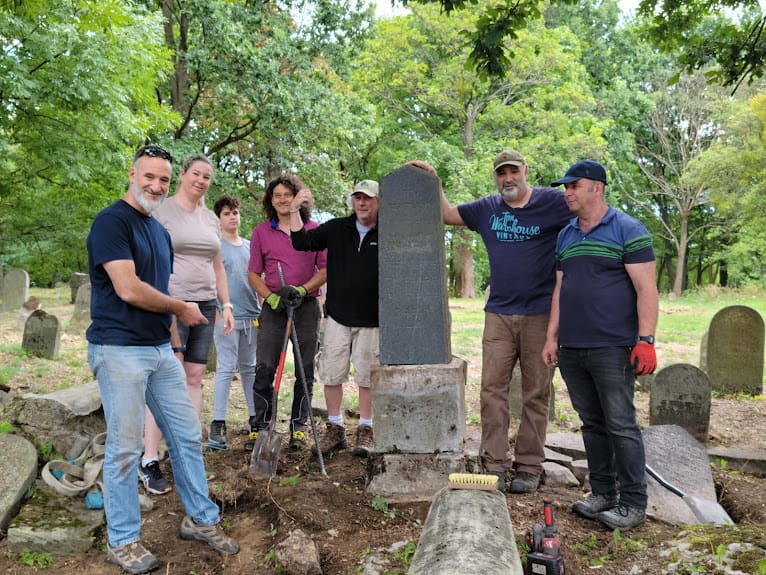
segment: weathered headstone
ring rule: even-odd
[[[711,501],[716,502],[716,493],[706,449],[685,430],[678,425],[659,425],[646,428],[643,433],[646,457],[646,463],[656,470],[662,478],[688,495]],[[680,497],[647,476],[648,498],[647,512],[654,517],[675,525],[699,523],[689,505]]]
[[[2,309],[6,311],[13,310],[18,310],[29,297],[29,278],[28,274],[24,269],[10,269],[5,275],[3,282],[2,305]]]
[[[33,444],[20,436],[11,434],[0,434],[0,451],[3,455],[0,459],[0,531],[4,531],[17,512],[28,491],[33,484],[38,471],[38,457],[37,450]]]
[[[81,286],[85,284],[90,283],[90,279],[88,274],[84,273],[78,273],[76,272],[71,274],[70,279],[71,301],[70,303],[75,304],[78,290]]]
[[[414,166],[405,166],[381,178],[380,187],[379,230],[379,264],[380,362],[385,365],[448,364],[452,357],[450,343],[450,320],[448,304],[442,215],[440,205],[440,191],[438,178]]]
[[[28,352],[36,356],[48,359],[54,359],[58,354],[60,344],[61,330],[57,317],[42,310],[36,310],[31,314],[27,320],[22,341],[22,347]]]
[[[688,364],[672,364],[658,372],[651,387],[649,425],[678,425],[687,431],[702,444],[707,442],[711,404],[711,383],[706,374],[695,366]]]
[[[754,396],[763,394],[764,344],[764,320],[757,311],[746,306],[736,305],[721,309],[712,318],[708,332],[707,358],[706,367],[714,391],[727,394],[743,393]]]
[[[82,311],[86,311],[90,312],[91,296],[91,285],[89,282],[81,285],[78,289],[76,295],[74,304],[75,306],[75,314]]]

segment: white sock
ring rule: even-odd
[[[343,427],[344,425],[342,413],[338,415],[328,415],[328,421],[333,424],[336,425]]]
[[[372,427],[373,425],[373,421],[372,419],[368,419],[362,418],[360,417],[358,426],[367,426]]]
[[[153,462],[157,462],[160,461],[156,458],[150,458],[148,459],[142,458],[141,463],[142,466],[145,467],[151,463]]]

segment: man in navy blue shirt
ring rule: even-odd
[[[499,477],[498,488],[505,491],[505,477],[512,467],[516,472],[509,489],[513,493],[535,492],[541,480],[551,383],[553,372],[541,359],[555,278],[555,243],[557,235],[571,216],[560,191],[547,187],[532,187],[527,183],[528,167],[523,157],[517,151],[507,150],[496,155],[493,164],[493,177],[498,193],[453,208],[442,192],[442,213],[445,224],[463,225],[480,234],[487,250],[490,268],[489,296],[485,308],[485,320],[482,344],[482,368],[480,401],[482,434],[480,451],[484,468]],[[509,440],[510,413],[509,406],[510,381],[517,361],[521,366],[522,408],[519,429],[512,455]],[[435,173],[427,164],[415,160],[414,165]]]
[[[647,501],[644,446],[633,403],[635,376],[653,373],[656,366],[654,341],[659,299],[655,281],[655,258],[650,234],[640,222],[608,205],[605,199],[606,173],[603,166],[591,160],[584,160],[571,166],[565,176],[551,185],[565,185],[565,198],[575,218],[559,233],[556,250],[557,265],[556,282],[543,358],[550,367],[558,366],[567,386],[572,403],[581,418],[592,492],[587,498],[573,504],[573,511],[588,518],[596,519],[613,529],[627,530],[644,522]]]
[[[233,554],[239,551],[238,543],[223,533],[218,524],[220,520],[218,507],[209,497],[201,446],[201,429],[187,390],[183,368],[171,349],[170,336],[171,314],[189,326],[207,322],[196,303],[171,298],[167,293],[173,255],[169,233],[150,214],[167,196],[172,172],[170,153],[156,146],[144,146],[135,153],[129,173],[129,188],[123,198],[101,211],[94,220],[87,241],[90,280],[92,287],[91,310],[92,323],[87,332],[89,364],[98,381],[107,425],[107,437],[103,468],[103,492],[108,535],[107,558],[130,573],[145,573],[156,568],[160,562],[140,544],[141,520],[136,479],[142,451],[145,408],[148,404],[167,442],[179,494],[187,514],[181,522],[179,536],[184,539],[204,541],[220,553]]]

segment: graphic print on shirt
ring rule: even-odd
[[[519,242],[526,241],[541,234],[541,229],[539,225],[527,226],[520,225],[517,217],[509,211],[504,211],[501,215],[494,214],[490,216],[490,229],[495,233],[497,241],[504,242]]]

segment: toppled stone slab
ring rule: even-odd
[[[38,455],[35,446],[22,437],[11,434],[0,434],[0,453],[4,454],[0,460],[0,531],[4,531],[18,511],[37,475],[38,465]]]
[[[716,464],[720,464],[723,460],[727,469],[734,469],[742,472],[762,475],[766,475],[766,450],[751,448],[713,447],[707,450],[710,461]]]
[[[575,459],[584,459],[586,454],[585,449],[584,442],[581,434],[571,433],[549,433],[546,437],[546,447],[557,452],[567,455]]]
[[[689,432],[677,425],[661,425],[647,427],[643,433],[647,464],[657,471],[662,478],[688,495],[715,503],[717,498],[706,449]],[[676,525],[700,523],[687,503],[680,497],[664,487],[647,475],[647,488],[648,498],[647,513],[654,518]]]
[[[10,525],[7,532],[8,550],[13,553],[25,551],[36,553],[48,553],[52,555],[65,555],[84,552],[91,548],[96,539],[95,533],[104,520],[104,510],[90,510],[86,508],[84,497],[70,498],[56,494],[41,481],[36,481],[33,494]]]
[[[46,442],[51,444],[55,453],[59,453],[70,459],[76,457],[94,436],[105,431],[106,427],[97,381],[88,383],[47,394],[26,394],[20,397],[16,397],[7,410],[13,423],[26,437],[33,438],[36,443]]]
[[[466,472],[466,459],[464,455],[442,453],[433,455],[417,454],[376,454],[370,457],[368,467],[370,480],[367,490],[371,494],[380,496],[396,502],[430,501],[436,493],[447,485],[449,473]]]
[[[508,510],[505,496],[498,491],[463,490],[445,488],[437,493],[430,508],[416,551],[413,556],[408,575],[521,575],[523,571]]]

